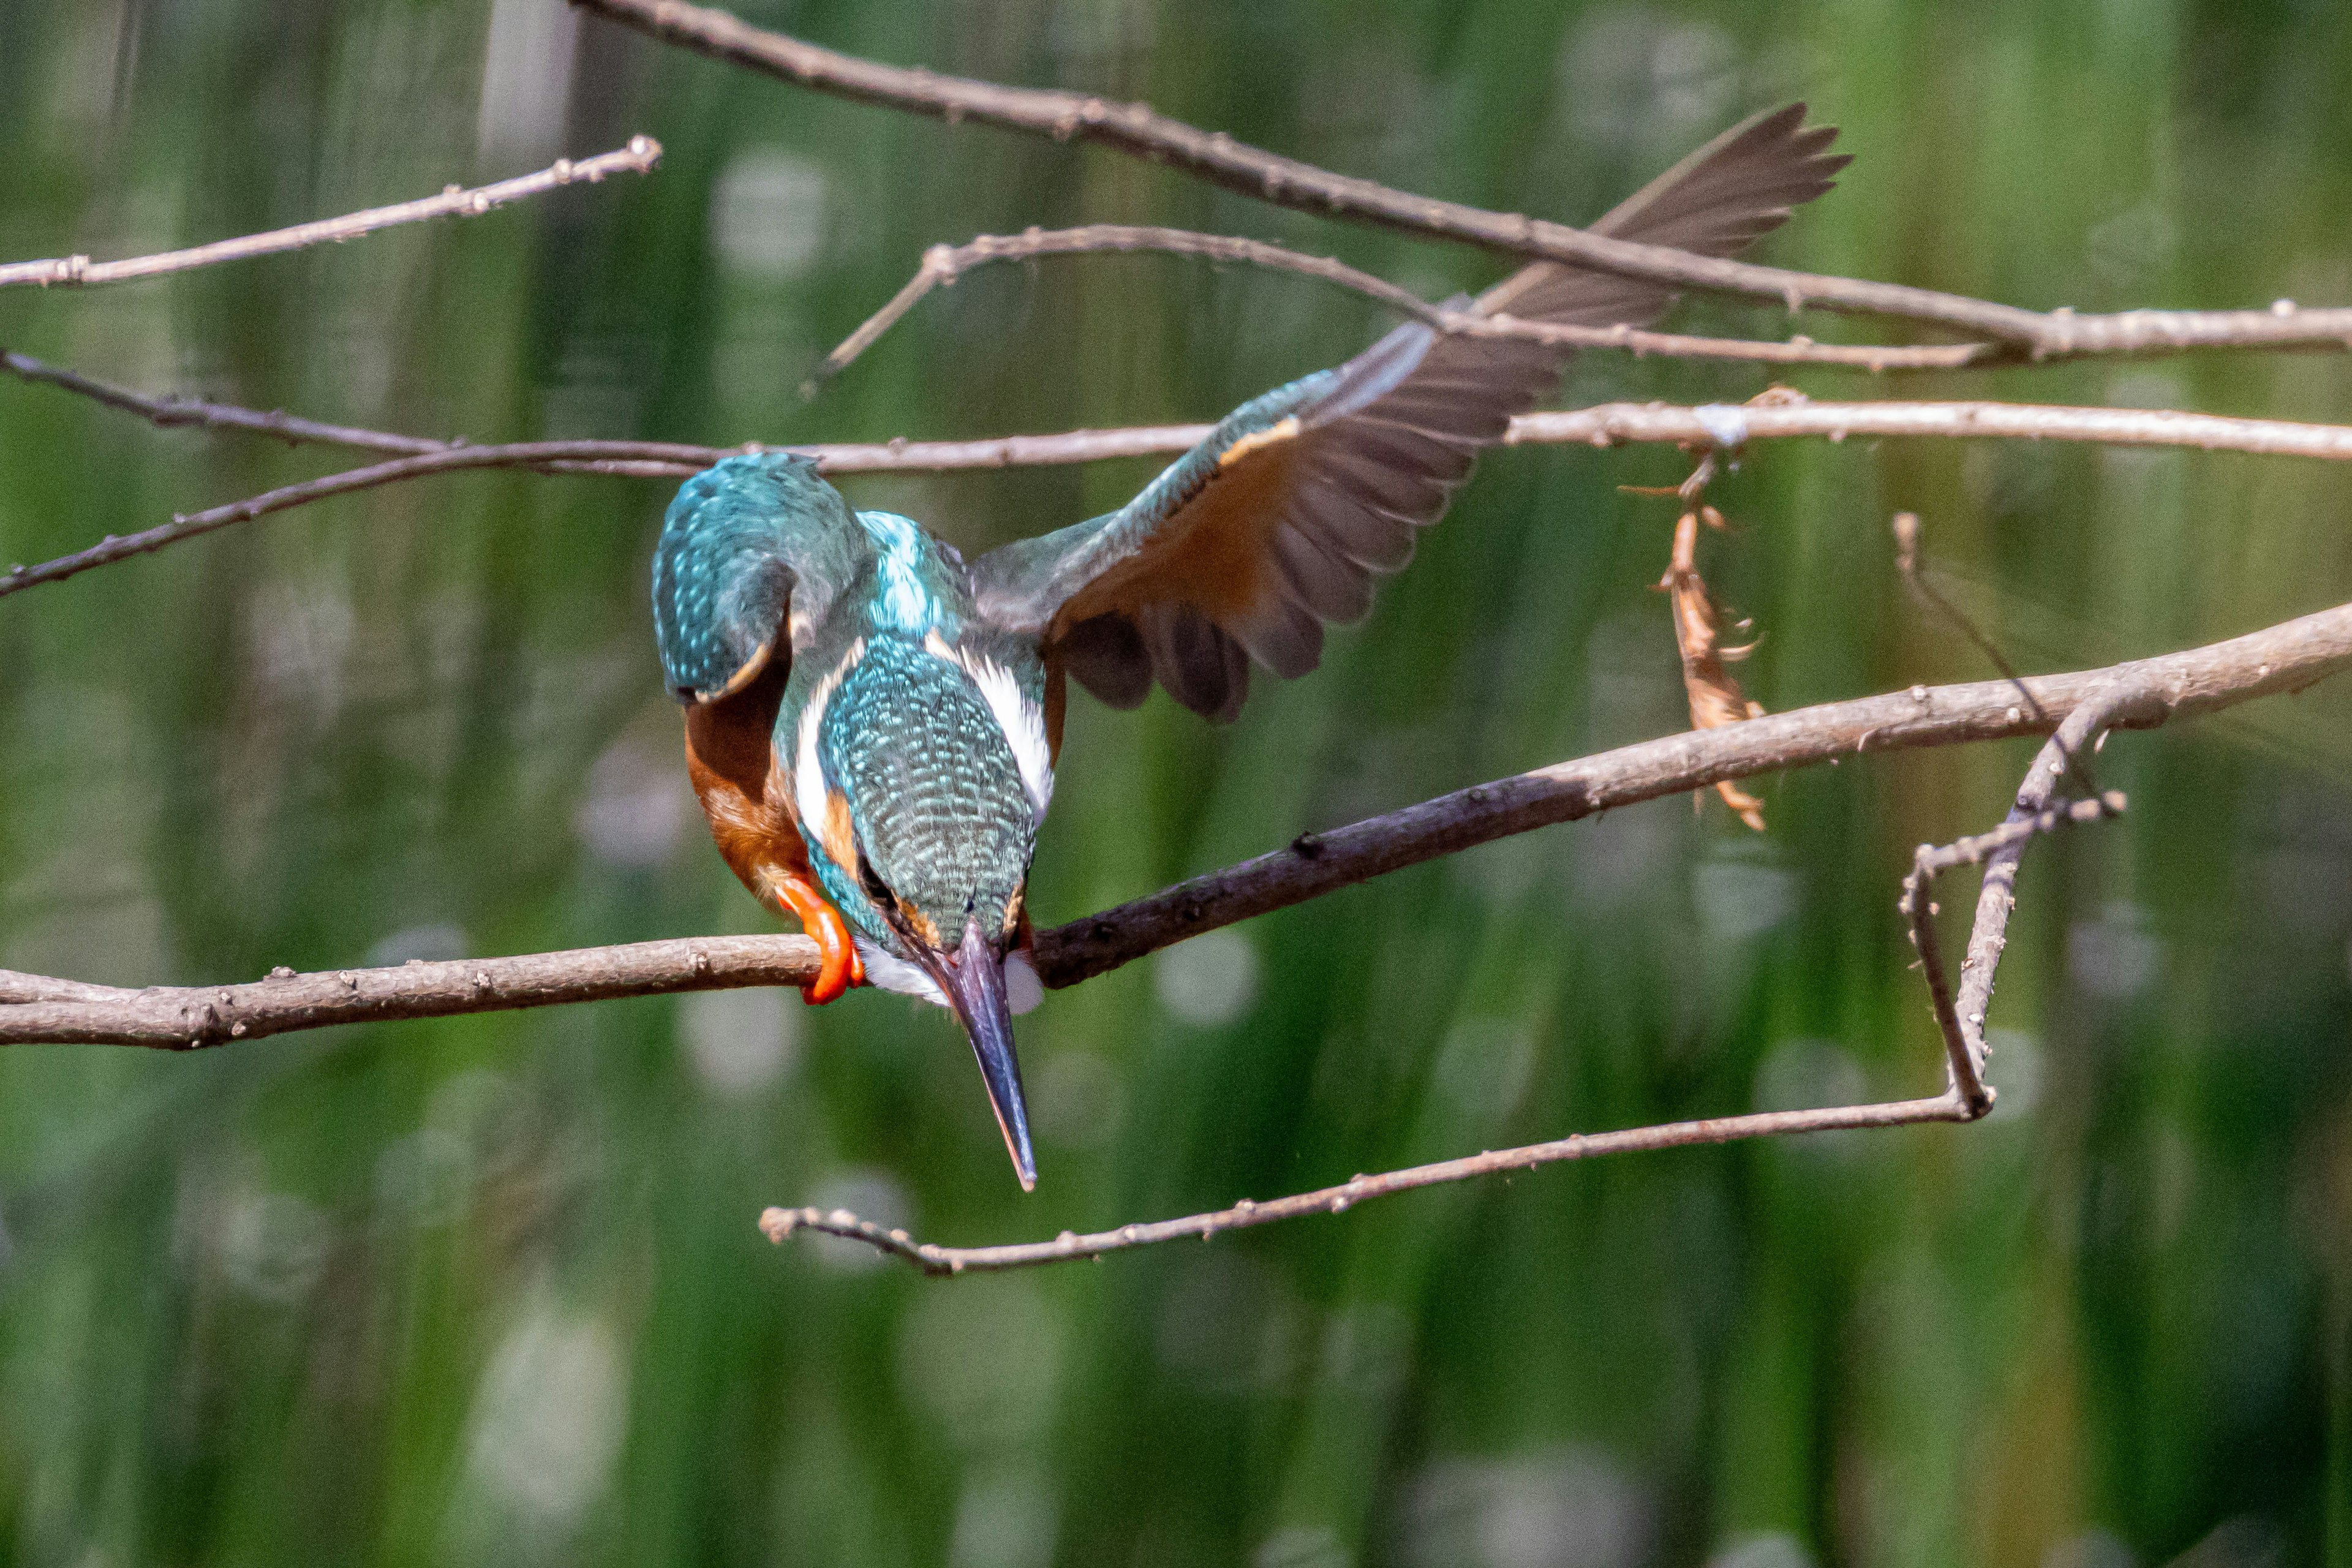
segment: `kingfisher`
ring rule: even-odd
[[[912,519],[852,507],[806,458],[775,450],[731,457],[685,482],[666,515],[653,561],[651,600],[667,689],[684,705],[688,771],[722,858],[763,904],[796,917],[822,956],[805,999],[823,1004],[862,984],[913,994],[951,1009],[965,1031],[1022,1188],[1034,1188],[1035,1165],[1011,1019],[1038,999],[1027,896],[1033,849],[1051,801],[1069,679],[1117,709],[1139,706],[1156,681],[1175,701],[1215,721],[1239,713],[1255,663],[1287,679],[1318,666],[1326,625],[1355,622],[1369,611],[1374,577],[1401,570],[1483,450],[1556,384],[1573,350],[1521,339],[1446,334],[1411,321],[1355,357],[1244,403],[1118,510],[967,559]],[[1800,102],[1728,130],[1596,222],[1593,233],[1712,256],[1733,255],[1832,185],[1834,128],[1808,125]],[[1675,298],[1671,286],[1538,260],[1454,308],[1583,326],[1646,325]]]

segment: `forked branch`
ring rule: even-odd
[[[1769,403],[1685,407],[1625,403],[1517,416],[1504,436],[1504,445],[1671,445],[1729,452],[1755,441],[1794,438],[1923,437],[2043,439],[2352,461],[2352,427],[2152,410],[1983,403],[1814,403],[1790,392]],[[0,571],[0,597],[263,516],[382,485],[459,470],[505,468],[635,478],[683,479],[730,455],[764,448],[758,443],[722,447],[646,441],[581,440],[480,445],[330,425],[289,415],[124,389],[2,349],[0,367],[23,379],[79,394],[165,426],[194,426],[249,430],[295,444],[319,443],[404,455],[390,460],[298,483],[99,543],[46,563]],[[1062,464],[1181,453],[1209,435],[1211,425],[1194,424],[950,441],[813,444],[779,447],[814,457],[824,473],[938,472]]]
[[[2352,604],[2224,642],[2108,668],[2028,679],[2044,717],[2034,716],[2006,680],[1930,688],[1791,710],[1709,731],[1676,734],[1485,784],[1323,834],[1304,834],[1285,847],[1036,935],[1034,962],[1048,986],[1067,986],[1197,934],[1495,839],[1711,784],[1861,753],[1922,748],[2045,732],[2097,694],[2125,682],[2139,697],[2105,721],[2143,727],[2303,687],[2352,664]],[[341,1023],[487,1011],[690,990],[803,983],[814,972],[814,947],[799,936],[698,938],[497,959],[294,974],[236,985],[124,990],[48,977],[0,973],[0,1046],[55,1042],[108,1043],[184,1049]]]
[[[2114,668],[2073,708],[2029,771],[2010,817],[2001,826],[1943,847],[1921,846],[1898,905],[1908,920],[1947,1052],[1948,1089],[1934,1098],[1703,1119],[1570,1137],[1370,1175],[1359,1174],[1344,1184],[1261,1203],[1245,1199],[1225,1209],[1085,1235],[1066,1232],[1051,1241],[961,1248],[926,1243],[843,1210],[769,1208],[760,1216],[762,1232],[779,1245],[796,1231],[815,1231],[865,1243],[934,1276],[1008,1269],[1087,1258],[1315,1215],[1337,1215],[1363,1201],[1421,1188],[1598,1156],[1823,1131],[1976,1121],[1991,1110],[1995,1096],[1984,1077],[1983,1017],[2011,909],[2015,865],[2030,838],[2059,827],[2111,817],[2125,808],[2117,794],[2055,805],[2049,803],[2068,760],[2111,725],[2151,725],[2184,710],[2181,671],[2151,660]],[[1960,865],[1990,865],[1969,944],[1970,963],[1983,962],[1964,984],[1963,1014],[1954,1003],[1935,940],[1930,884],[1936,876]]]
[[[2218,348],[2346,347],[2352,342],[2352,309],[2303,310],[2284,300],[2267,309],[2212,311],[2137,310],[2107,315],[2043,312],[1923,289],[1765,267],[1617,239],[1519,215],[1495,212],[1402,191],[1275,154],[1158,113],[1149,107],[1064,90],[1018,88],[869,61],[752,26],[727,12],[675,0],[572,0],[573,5],[668,42],[802,87],[949,121],[984,123],[1063,142],[1083,141],[1173,167],[1272,205],[1473,245],[1516,258],[1549,259],[1591,269],[1778,301],[1792,312],[1808,307],[1907,320],[1986,337],[1970,363],[1984,364]]]
[[[1783,342],[1724,339],[1652,331],[1623,325],[1602,327],[1531,321],[1500,313],[1432,305],[1402,286],[1328,258],[1313,257],[1258,240],[1149,226],[1097,225],[1069,230],[1031,229],[1018,236],[982,236],[961,247],[932,246],[906,286],[830,353],[803,391],[813,394],[820,383],[845,369],[936,288],[950,285],[965,273],[986,265],[1075,255],[1150,252],[1192,256],[1307,277],[1360,294],[1402,315],[1450,335],[1522,339],[1557,346],[1626,350],[1639,355],[1764,363],[1831,364],[1866,370],[1963,368],[1981,357],[1982,345],[1830,345],[1801,339]]]

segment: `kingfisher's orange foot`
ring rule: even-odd
[[[849,988],[865,983],[862,963],[844,917],[811,881],[795,874],[776,879],[777,892],[820,949],[820,967],[817,976],[803,988],[805,1002],[820,1005],[836,999]]]

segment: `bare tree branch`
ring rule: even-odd
[[[1717,783],[1872,752],[1929,747],[2045,732],[2103,690],[2127,682],[2134,704],[2098,722],[2144,727],[2304,687],[2352,663],[2352,604],[2221,643],[2102,669],[2028,679],[2045,717],[2033,716],[2005,680],[1927,688],[1799,710],[1702,731],[1674,735],[1478,785],[1325,834],[1303,834],[1285,848],[1036,935],[1034,962],[1046,984],[1062,988],[1204,931],[1496,838]],[[64,1041],[185,1047],[360,1020],[434,1016],[749,984],[802,984],[814,972],[814,947],[803,938],[780,936],[698,938],[496,959],[278,977],[243,985],[124,990],[0,971],[0,1046]]]
[[[1824,437],[1837,443],[1854,437],[1933,437],[2044,439],[2352,460],[2352,426],[2235,417],[2176,411],[1975,402],[1827,403],[1797,398],[1774,404],[1717,405],[1688,408],[1620,403],[1571,411],[1529,414],[1515,419],[1504,439],[1506,444],[1588,443],[1595,446],[1657,442],[1732,448],[1755,440]]]
[[[818,972],[815,943],[798,935],[698,937],[532,954],[299,974],[285,968],[258,982],[221,986],[121,989],[0,971],[0,1044],[81,1043],[189,1049],[341,1024],[478,1013],[697,990],[806,984]]]
[[[153,395],[103,382],[11,350],[0,349],[0,368],[30,384],[53,385],[167,428],[192,426],[248,430],[274,437],[291,446],[317,443],[400,454],[417,454],[445,450],[467,443],[327,424],[274,410],[266,412],[190,398],[174,394]]]
[[[379,229],[441,217],[481,216],[503,205],[578,182],[598,183],[612,173],[651,173],[663,151],[650,136],[637,135],[625,148],[576,162],[563,158],[546,170],[471,190],[450,186],[437,195],[167,253],[98,263],[81,254],[56,259],[0,264],[0,285],[89,286],[147,278],[350,239]]]
[[[1605,328],[1531,321],[1509,315],[1434,306],[1398,284],[1329,258],[1313,257],[1260,241],[1159,226],[1097,225],[1069,230],[1029,230],[1018,236],[982,236],[961,247],[933,246],[906,286],[830,353],[803,389],[804,395],[850,364],[935,288],[954,284],[963,273],[989,264],[1084,254],[1153,252],[1194,256],[1306,276],[1359,293],[1446,334],[1522,339],[1555,345],[1625,350],[1643,355],[1784,363],[1832,364],[1868,370],[1961,368],[1981,357],[1984,345],[1825,345],[1805,339],[1782,342],[1719,339],[1650,331],[1621,324]]]
[[[1892,518],[1892,531],[1896,542],[1896,567],[1908,590],[1948,623],[1957,627],[1987,659],[2022,693],[2029,706],[2033,702],[2015,668],[1997,645],[1961,609],[1927,580],[1920,560],[1920,522],[1916,513],[1903,510]]]
[[[251,430],[293,445],[322,444],[402,454],[435,454],[464,449],[496,457],[483,467],[518,467],[550,472],[622,472],[590,463],[628,461],[641,465],[625,471],[631,476],[686,478],[727,457],[762,450],[792,450],[816,457],[824,472],[948,471],[1075,463],[1181,452],[1194,445],[1213,428],[1210,424],[1084,430],[1057,434],[924,442],[836,443],[771,447],[753,441],[729,447],[593,439],[496,446],[331,425],[277,411],[266,412],[174,395],[152,395],[102,382],[13,351],[0,349],[0,368],[31,383],[58,386],[166,427],[199,426]]]
[[[1616,239],[1520,215],[1502,214],[1397,190],[1274,154],[1157,113],[1149,107],[1063,90],[1017,88],[873,62],[751,26],[726,12],[674,0],[572,0],[573,5],[667,41],[803,87],[957,123],[971,121],[1066,142],[1076,139],[1166,164],[1270,204],[1593,269],[1780,301],[1792,312],[1809,307],[1916,321],[1980,333],[1995,344],[1975,345],[1977,364],[2105,355],[2161,353],[2202,347],[2341,349],[2352,343],[2352,309],[2304,310],[2283,300],[2267,310],[2206,311],[2137,310],[2110,315],[2041,312],[1927,289],[1764,267]]]
[[[1303,835],[1287,847],[1039,935],[1036,965],[1047,986],[1066,986],[1193,934],[1309,900],[1354,882],[1502,837],[1630,804],[1849,755],[2046,733],[2097,689],[2126,677],[2160,695],[2128,715],[2133,728],[2215,710],[2273,692],[2297,690],[2352,663],[2352,605],[2345,605],[2221,643],[2096,670],[2029,678],[2025,683],[2043,711],[2037,718],[2007,680],[1927,688],[1790,710],[1711,730],[1680,733],[1480,784],[1328,833]]]
[[[2117,667],[2089,688],[2038,755],[2003,826],[1943,847],[1920,846],[1900,898],[1947,1052],[1948,1088],[1935,1098],[1699,1120],[1589,1134],[1353,1178],[1344,1184],[1264,1203],[1245,1200],[1225,1209],[1082,1236],[1066,1231],[1054,1241],[958,1248],[918,1242],[903,1229],[886,1228],[845,1210],[767,1208],[760,1217],[761,1231],[778,1245],[801,1229],[866,1243],[935,1276],[1021,1268],[1086,1258],[1314,1215],[1336,1215],[1364,1200],[1424,1187],[1596,1156],[1836,1130],[1879,1129],[1936,1121],[1971,1122],[1990,1111],[1996,1096],[1985,1079],[1984,1015],[2012,897],[2014,868],[2029,839],[2061,826],[2110,818],[2126,807],[2119,793],[2057,805],[2049,803],[2068,761],[2112,724],[2151,725],[2187,710],[2181,668],[2160,659]],[[1980,989],[1969,1014],[1956,1008],[1935,936],[1931,881],[1945,870],[1988,862],[2010,875],[1997,884],[1990,869],[1969,945],[1972,963],[1981,954]],[[1694,502],[1706,480],[1703,470],[1680,489],[1685,502]]]
[[[2012,868],[2030,838],[2065,826],[2104,820],[2122,814],[2127,802],[2120,792],[2113,792],[2024,814],[2013,812],[2001,826],[1941,847],[1922,844],[1916,852],[1913,870],[1906,877],[1898,907],[1906,919],[1947,1053],[1949,1094],[1974,1117],[1990,1110],[1995,1096],[1982,1076],[1990,1052],[1983,1035],[1984,1012],[1959,1013],[1954,1001],[1936,938],[1935,917],[1940,910],[1930,896],[1934,879],[1945,871],[2005,856]],[[2014,900],[1981,903],[1969,947],[1989,937],[1997,953]],[[2071,718],[2095,718],[2104,696],[2078,709]],[[2053,737],[2050,749],[2057,751],[2061,742]]]
[[[1315,1215],[1338,1215],[1366,1200],[1424,1187],[1599,1156],[1821,1131],[1892,1127],[1935,1121],[1966,1121],[1972,1118],[1949,1096],[1865,1105],[1738,1115],[1592,1133],[1354,1178],[1345,1184],[1260,1203],[1245,1199],[1226,1209],[1084,1235],[1067,1232],[1052,1241],[959,1248],[915,1241],[905,1230],[886,1228],[845,1210],[768,1208],[758,1222],[769,1239],[780,1244],[796,1231],[814,1231],[864,1242],[937,1276],[1013,1268],[1090,1258],[1182,1238],[1208,1239],[1220,1233]]]
[[[0,574],[0,597],[269,513],[393,482],[464,469],[505,468],[637,478],[683,479],[732,454],[769,448],[813,456],[826,475],[885,472],[938,472],[1064,464],[1183,452],[1211,433],[1208,424],[1103,429],[953,441],[713,447],[645,441],[570,440],[478,446],[322,424],[287,415],[130,391],[2,350],[0,370],[82,395],[164,426],[197,425],[253,430],[292,443],[334,444],[414,455],[303,482],[193,514],[33,566],[17,564]],[[1622,403],[1517,416],[1506,432],[1504,445],[1666,444],[1727,450],[1767,439],[1869,437],[2045,439],[2352,460],[2352,427],[2152,410],[1983,403],[1815,403],[1790,393],[1776,402],[1687,407]]]

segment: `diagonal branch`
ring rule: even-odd
[[[538,173],[469,190],[452,185],[437,195],[166,253],[98,263],[81,254],[56,259],[0,264],[0,285],[89,286],[147,278],[351,239],[379,229],[446,216],[477,216],[507,204],[575,183],[596,183],[614,173],[651,173],[662,153],[653,138],[638,134],[625,148],[576,162],[566,158]]]
[[[2015,812],[1999,827],[1941,847],[1922,844],[1916,854],[1913,870],[1906,877],[1898,909],[1906,916],[1947,1052],[1950,1093],[1975,1116],[1990,1110],[1994,1096],[1982,1075],[1990,1052],[1983,1033],[1985,1015],[1980,1009],[1962,1015],[1954,1002],[1936,936],[1935,919],[1940,908],[1929,896],[1935,878],[1961,866],[2006,861],[2012,868],[2029,839],[2063,827],[2109,819],[2122,814],[2127,805],[2122,792],[2112,792],[2021,815]],[[1969,947],[1989,942],[1995,952],[2005,942],[2005,926],[2014,898],[1981,902]],[[2085,704],[2075,716],[2093,714],[2095,704]],[[2060,749],[2054,737],[2050,749]]]
[[[1979,363],[2166,353],[2202,347],[2342,349],[2352,342],[2352,309],[2303,310],[2284,300],[2267,310],[2202,311],[2137,310],[2108,315],[2042,312],[1919,288],[1814,274],[1696,255],[1597,235],[1567,226],[1442,201],[1282,157],[1155,112],[1150,107],[1064,90],[1018,88],[866,60],[751,26],[727,12],[675,0],[572,0],[573,5],[667,42],[809,89],[958,123],[970,121],[1066,142],[1080,140],[1163,164],[1270,204],[1596,270],[1780,301],[1792,311],[1810,307],[1914,321],[1975,332],[2001,346],[1983,349]]]
[[[444,450],[467,444],[461,439],[446,440],[327,424],[278,410],[261,411],[172,395],[154,395],[115,385],[11,350],[0,349],[0,368],[29,384],[52,385],[168,428],[192,426],[248,430],[275,437],[289,445],[327,444],[399,454],[417,454]]]
[[[1031,229],[1018,236],[982,236],[961,247],[933,246],[906,285],[829,353],[803,390],[807,393],[850,364],[934,289],[953,284],[965,272],[991,264],[1085,254],[1151,252],[1203,257],[1221,263],[1247,265],[1312,278],[1368,297],[1404,316],[1451,335],[1523,339],[1557,346],[1627,350],[1641,355],[1785,363],[1823,363],[1872,370],[1965,367],[1987,356],[1987,345],[1827,345],[1802,339],[1782,342],[1721,339],[1651,331],[1622,324],[1605,327],[1532,321],[1501,313],[1432,305],[1402,286],[1328,258],[1314,257],[1257,240],[1159,226],[1096,225],[1069,230]]]
[[[1220,1233],[1316,1215],[1338,1215],[1364,1201],[1415,1189],[1598,1156],[1804,1133],[1970,1120],[1948,1095],[1905,1101],[1729,1116],[1592,1133],[1353,1178],[1344,1184],[1260,1203],[1245,1199],[1225,1209],[1085,1235],[1066,1232],[1053,1241],[959,1248],[915,1241],[904,1229],[888,1229],[844,1210],[768,1208],[758,1222],[771,1241],[780,1244],[796,1231],[814,1231],[864,1242],[936,1276],[1008,1269],[1101,1256],[1178,1239],[1210,1239]]]
[[[507,468],[639,478],[686,478],[732,454],[766,449],[795,451],[816,458],[823,473],[939,472],[1060,464],[1181,453],[1211,433],[1208,424],[1134,427],[950,441],[713,447],[645,441],[577,440],[479,446],[329,425],[279,413],[130,391],[8,351],[0,351],[0,367],[29,381],[58,386],[168,426],[193,425],[254,430],[289,442],[333,444],[411,456],[293,485],[96,544],[44,563],[0,571],[0,597],[157,549],[233,523],[388,483],[463,469]],[[1583,445],[1604,448],[1640,442],[1727,450],[1764,439],[1864,437],[2048,439],[2352,461],[2352,427],[2151,410],[1985,403],[1813,403],[1793,394],[1770,404],[1685,407],[1625,403],[1517,416],[1505,434],[1503,445]]]
[[[2352,664],[2352,604],[2220,643],[2107,668],[2028,679],[2044,717],[2029,713],[2006,680],[1911,690],[1787,711],[1714,730],[1677,734],[1482,784],[1325,834],[1303,834],[1286,847],[1036,935],[1034,961],[1047,985],[1068,986],[1188,937],[1494,839],[1717,783],[1853,755],[2044,733],[2100,692],[2126,680],[2139,695],[2129,710],[2098,721],[2144,727],[2304,687]],[[244,985],[125,990],[0,972],[0,1046],[64,1041],[184,1047],[355,1021],[443,1015],[730,986],[803,984],[814,972],[814,948],[800,937],[710,937],[495,959],[277,977]]]
[[[2046,733],[2099,688],[2126,676],[2161,695],[2129,715],[2134,728],[2217,710],[2268,693],[2296,690],[2352,664],[2352,605],[2345,605],[2221,643],[2091,671],[2029,678],[2026,685],[2043,711],[2034,714],[2008,680],[1927,688],[1780,712],[1716,729],[1680,733],[1481,784],[1328,833],[1302,835],[1288,847],[1040,934],[1035,962],[1047,986],[1066,986],[1193,934],[1309,900],[1347,885],[1489,841],[1630,804],[1849,755]]]
[[[1022,1268],[1086,1258],[1315,1215],[1339,1215],[1359,1202],[1415,1189],[1598,1156],[1811,1132],[1977,1121],[1991,1110],[1995,1096],[1984,1079],[1984,1014],[2010,910],[2015,864],[2030,838],[2058,827],[2109,818],[2125,809],[2119,793],[2057,805],[2049,803],[2068,760],[2112,725],[2155,724],[2185,709],[2180,668],[2149,659],[2102,673],[2039,753],[2003,826],[1940,848],[1923,844],[1904,883],[1900,907],[1909,922],[1947,1052],[1948,1089],[1936,1098],[1704,1119],[1567,1138],[1393,1171],[1264,1203],[1245,1199],[1225,1209],[1082,1236],[1066,1231],[1053,1241],[963,1248],[918,1242],[902,1229],[887,1229],[845,1210],[767,1208],[760,1228],[779,1246],[796,1230],[811,1230],[862,1242],[935,1276]],[[1972,964],[1981,959],[1972,1012],[1962,1016],[1954,1004],[1936,942],[1930,889],[1934,877],[1959,866],[1990,862],[1969,946]],[[1688,501],[1704,483],[1704,469],[1682,489]],[[2005,866],[2010,879],[1996,885],[1994,873]]]

